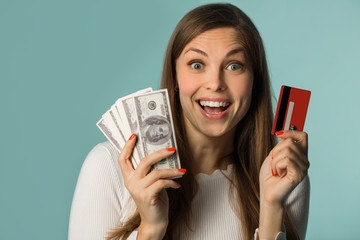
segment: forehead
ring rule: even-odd
[[[239,34],[234,28],[230,27],[221,27],[223,28],[218,28],[206,31],[200,34],[188,43],[185,47],[185,49],[190,46],[197,45],[216,45],[220,43],[226,46],[238,45],[242,46]]]

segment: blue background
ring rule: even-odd
[[[120,97],[146,87],[158,88],[166,45],[176,24],[185,13],[197,6],[212,1],[156,0],[149,1],[41,0],[0,0],[0,127],[0,239],[66,239],[71,202],[80,168],[87,154],[96,144],[106,140],[95,124],[104,112]],[[311,90],[312,94],[305,129],[309,134],[309,148],[311,188],[310,212],[307,239],[359,239],[360,159],[359,149],[360,121],[360,83],[359,79],[360,51],[360,3],[356,1],[230,1],[238,6],[250,16],[262,35],[268,58],[275,100],[283,84]]]

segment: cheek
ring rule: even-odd
[[[193,95],[196,91],[197,87],[196,85],[196,81],[192,78],[191,74],[187,73],[186,71],[182,71],[181,67],[177,73],[177,81],[179,89],[180,96],[180,100],[183,97],[188,96],[188,97]]]
[[[244,111],[247,112],[251,103],[252,97],[253,79],[251,75],[245,78],[244,78],[240,81],[239,81],[235,84],[233,84],[230,88],[232,92],[233,95],[236,96],[238,104],[238,111],[242,112],[242,114],[245,114]]]
[[[251,99],[253,84],[253,79],[251,75],[250,75],[243,78],[239,81],[239,78],[238,80],[233,82],[232,86],[229,87],[229,88],[233,93],[241,98],[249,98]]]

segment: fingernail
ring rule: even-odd
[[[281,135],[285,132],[283,131],[278,131],[274,133],[276,134],[274,135],[279,136]]]
[[[136,135],[134,133],[130,136],[129,141],[135,138]]]
[[[177,170],[180,172],[185,173],[186,171],[186,169],[181,168]]]
[[[272,174],[272,176],[275,176],[273,170],[271,170]]]
[[[278,173],[277,174],[280,178],[280,174]]]
[[[180,184],[176,182],[176,183],[180,189],[181,185]]]
[[[171,152],[175,151],[175,148],[173,147],[169,148],[167,148],[167,151]]]

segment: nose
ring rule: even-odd
[[[220,70],[216,70],[208,72],[207,80],[205,82],[205,88],[211,91],[215,91],[214,92],[218,91],[222,91],[226,89],[226,85],[224,79],[224,75],[222,71]]]

